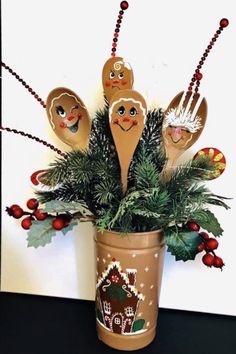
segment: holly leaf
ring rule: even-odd
[[[52,219],[48,218],[42,221],[34,220],[30,229],[28,232],[28,236],[27,239],[28,243],[27,246],[29,247],[33,247],[37,248],[40,246],[44,246],[47,244],[51,243],[52,239],[56,234],[56,230],[52,227]]]
[[[72,220],[69,225],[61,230],[63,234],[64,235],[65,235],[74,228],[74,225],[75,227],[78,223],[78,221],[76,220]]]
[[[197,232],[191,232],[183,230],[176,232],[176,230],[174,229],[170,229],[165,233],[166,237],[167,251],[171,253],[171,254],[175,256],[176,261],[181,260],[183,261],[194,260],[196,255],[198,252],[198,247],[201,242],[201,238]]]
[[[143,329],[145,322],[145,320],[143,319],[139,319],[135,321],[134,322],[132,329],[132,332],[136,332]]]
[[[198,224],[204,229],[211,233],[215,236],[221,236],[223,232],[223,229],[222,229],[220,224],[215,216],[211,211],[206,209],[207,210],[203,210],[197,211],[192,214],[191,215],[192,220]]]
[[[72,202],[66,202],[58,200],[52,200],[50,201],[45,203],[45,207],[43,208],[43,212],[53,213],[57,213],[71,211],[76,211],[81,213],[85,215],[88,215],[88,212],[84,205],[80,203]]]

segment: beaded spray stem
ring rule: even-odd
[[[179,93],[171,102],[166,110],[165,119],[164,117],[162,131],[165,148],[166,151],[167,161],[162,172],[161,178],[166,181],[170,178],[172,169],[176,161],[182,154],[185,151],[195,143],[199,137],[205,125],[207,114],[207,106],[206,99],[200,97],[199,91],[200,81],[203,76],[200,70],[201,70],[209,53],[223,29],[228,26],[229,22],[226,18],[220,20],[220,25],[203,54],[199,62],[188,87],[187,91]]]

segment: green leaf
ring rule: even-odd
[[[97,319],[102,323],[104,323],[102,312],[97,308],[95,310]]]
[[[52,239],[52,237],[56,235],[56,231],[52,226],[52,218],[48,218],[42,221],[34,220],[30,229],[28,232],[28,236],[27,239],[28,243],[28,247],[33,247],[37,248],[40,246],[44,246],[47,244],[51,243]]]
[[[223,232],[223,230],[220,225],[217,219],[213,213],[209,210],[205,210],[196,211],[195,213],[191,214],[191,218],[204,229],[211,233],[215,236],[221,236]]]
[[[135,321],[134,322],[132,329],[132,332],[136,332],[143,329],[145,322],[145,320],[143,319],[139,319]]]
[[[80,212],[85,215],[89,215],[87,211],[81,203],[71,202],[66,202],[58,200],[52,200],[46,203],[45,202],[45,206],[43,209],[44,212],[53,213],[57,213],[69,211],[75,211]]]
[[[65,235],[75,227],[78,223],[78,221],[76,220],[72,220],[69,225],[61,230],[63,234],[64,235]]]
[[[201,242],[201,238],[197,232],[192,232],[181,230],[176,231],[173,227],[167,231],[165,235],[166,237],[166,243],[168,247],[167,251],[174,255],[177,261],[180,260],[186,261],[189,260],[194,260],[196,255],[198,252],[198,246]]]

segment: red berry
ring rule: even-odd
[[[197,223],[193,222],[187,222],[187,227],[188,227],[190,231],[199,231],[200,227]]]
[[[213,266],[217,268],[222,268],[224,266],[224,262],[223,262],[222,258],[218,257],[219,256],[214,256],[214,259]]]
[[[32,225],[32,221],[30,217],[26,217],[28,218],[24,218],[21,223],[22,228],[26,230],[30,229],[31,225]]]
[[[52,223],[53,228],[56,230],[60,230],[64,228],[65,227],[65,223],[63,219],[59,217],[55,219],[54,219]]]
[[[33,198],[32,198],[28,200],[26,205],[27,205],[28,208],[32,210],[38,209],[37,208],[39,203],[38,203],[37,199]]]
[[[200,234],[199,235],[205,240],[209,239],[209,237],[208,233],[204,232],[200,232]]]
[[[14,203],[11,207],[10,205],[10,209],[13,210],[16,208],[20,208],[20,206],[15,204]]]
[[[17,219],[18,219],[22,217],[24,213],[23,209],[19,207],[15,207],[12,211],[11,209],[12,216]]]
[[[206,266],[211,267],[213,265],[214,261],[214,256],[209,253],[207,253],[202,257],[202,261]]]
[[[198,247],[198,251],[201,252],[205,249],[205,243],[203,242],[201,243],[200,243]]]
[[[122,1],[120,4],[121,9],[124,10],[128,9],[129,5],[127,1]]]
[[[228,19],[224,18],[222,20],[221,18],[220,25],[220,26],[224,28],[228,26],[229,22]]]
[[[35,216],[37,220],[44,220],[48,217],[48,213],[44,213],[42,212],[38,209],[34,212],[34,216]]]
[[[208,250],[212,251],[216,249],[217,249],[218,245],[218,241],[217,240],[213,238],[210,238],[206,240],[206,245],[208,249]]]

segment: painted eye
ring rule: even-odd
[[[122,80],[121,79],[124,77],[124,73],[122,71],[120,74],[119,72],[118,79]]]
[[[63,108],[62,106],[57,106],[56,109],[57,114],[62,118],[65,118],[66,117],[66,113]]]
[[[123,116],[125,113],[125,107],[124,106],[120,106],[117,111],[120,116]]]
[[[130,115],[131,117],[135,117],[138,113],[135,107],[132,107],[130,110]]]
[[[112,71],[111,70],[109,77],[110,79],[114,79],[115,77],[115,73]]]

